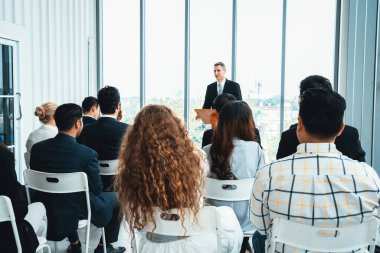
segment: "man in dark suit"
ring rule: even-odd
[[[98,101],[102,115],[96,122],[84,127],[78,142],[89,147],[97,152],[99,160],[110,160],[117,159],[119,154],[120,144],[128,125],[124,123],[120,122],[121,116],[121,107],[119,91],[115,87],[107,86],[98,91]],[[112,190],[112,176],[102,176],[103,184],[105,190]]]
[[[217,81],[208,85],[206,91],[205,100],[202,108],[204,109],[208,109],[212,107],[213,102],[217,96],[223,93],[227,93],[231,94],[237,98],[237,100],[242,100],[242,97],[240,87],[238,83],[228,80],[225,77],[226,68],[224,63],[220,62],[218,62],[214,64],[214,74]]]
[[[365,162],[365,151],[362,149],[357,129],[348,125],[346,125],[343,131],[340,136],[335,139],[336,148],[344,155],[350,158],[361,162]],[[295,124],[290,126],[290,128],[282,133],[276,157],[276,159],[280,159],[290,155],[297,151],[297,146],[300,144],[297,138],[296,132],[297,128],[297,124]],[[322,76],[314,75],[308,77],[301,81],[300,88],[300,95],[306,90],[313,88],[319,88],[332,90],[332,86],[329,80]]]
[[[99,106],[98,101],[95,97],[89,96],[84,99],[82,103],[83,115],[83,125],[86,126],[92,123],[96,122],[96,121],[99,117]]]
[[[95,253],[102,253],[105,246],[108,252],[119,253],[126,251],[124,247],[113,248],[112,243],[117,241],[120,227],[119,210],[116,194],[112,192],[102,192],[102,183],[100,178],[97,155],[95,151],[87,147],[77,143],[75,138],[81,133],[83,127],[82,118],[82,111],[81,107],[75,104],[63,104],[57,108],[54,118],[59,132],[56,137],[35,144],[32,148],[30,165],[31,169],[39,171],[55,173],[86,172],[88,179],[88,184],[90,193],[91,215],[91,221],[96,227],[105,227],[105,231],[107,246],[102,244],[101,238]],[[47,210],[48,224],[48,239],[60,240],[68,236],[70,243],[67,252],[81,252],[81,246],[77,232],[78,220],[87,217],[87,211],[84,194],[80,193],[75,193],[58,195],[38,192],[36,198],[45,204]]]

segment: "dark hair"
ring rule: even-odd
[[[214,67],[219,66],[220,66],[224,69],[226,69],[226,67],[224,63],[222,62],[218,62],[214,64]]]
[[[89,112],[93,106],[98,107],[98,102],[97,98],[90,96],[88,97],[87,97],[83,100],[82,104],[82,108],[84,113]]]
[[[97,95],[100,108],[101,112],[104,114],[111,114],[115,113],[115,111],[120,101],[120,95],[118,89],[114,87],[110,86],[105,86],[105,87],[99,90]]]
[[[304,127],[309,134],[322,139],[327,139],[335,137],[341,128],[343,122],[344,112],[346,108],[346,103],[344,98],[334,91],[326,89],[309,89],[303,93],[300,98],[300,103],[299,116],[301,117]]]
[[[68,104],[63,104],[59,106],[55,112],[54,118],[56,123],[56,125],[59,131],[67,131],[71,129],[74,125],[76,121],[82,118],[82,109],[79,105],[72,103],[66,103]]]
[[[224,105],[220,112],[218,124],[214,133],[210,150],[210,154],[212,161],[211,171],[216,174],[218,179],[234,179],[234,175],[231,171],[230,164],[230,157],[234,147],[233,142],[234,138],[246,141],[257,141],[256,136],[254,131],[255,127],[252,112],[248,104],[243,101],[237,101],[233,102],[230,102]]]
[[[302,80],[300,84],[300,94],[301,96],[303,92],[309,89],[315,88],[319,88],[332,90],[332,86],[330,80],[322,76],[318,75],[311,75],[313,76],[309,76]]]
[[[223,93],[219,95],[214,99],[212,107],[214,109],[219,113],[222,108],[226,103],[230,102],[237,101],[236,97],[231,94],[227,93]]]

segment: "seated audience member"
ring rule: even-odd
[[[232,180],[254,178],[257,170],[264,165],[264,157],[260,145],[259,145],[254,131],[255,127],[252,112],[247,103],[242,101],[237,101],[225,104],[219,114],[219,121],[213,137],[212,144],[203,148],[206,153],[211,168],[209,177],[224,180]],[[254,229],[253,225],[249,220],[247,215],[248,209],[248,201],[231,202],[208,199],[208,203],[215,206],[230,206],[234,210],[243,231],[249,231]],[[242,245],[241,252],[251,251],[248,241],[249,237],[245,237]]]
[[[112,160],[118,158],[121,140],[128,126],[128,125],[122,122],[119,122],[121,113],[120,93],[115,87],[107,86],[98,91],[98,101],[102,115],[96,122],[85,127],[78,141],[80,143],[89,147],[97,152],[99,160]],[[112,191],[112,176],[102,176],[104,190]]]
[[[118,192],[118,197],[123,215],[132,230],[144,228],[148,223],[152,222],[153,207],[156,206],[165,211],[175,208],[182,210],[187,207],[196,214],[200,208],[204,187],[204,177],[206,170],[201,164],[206,165],[207,161],[201,151],[196,148],[187,135],[187,131],[180,119],[176,117],[168,107],[161,105],[148,105],[141,110],[135,118],[134,125],[129,128],[122,144],[119,159],[119,172],[116,177],[115,186]],[[205,234],[194,236],[167,236],[143,232],[140,238],[139,252],[157,253],[162,252],[173,253],[216,252],[216,242],[214,234]],[[227,207],[222,207],[221,214],[222,218],[222,245],[223,252],[238,252],[241,244],[242,234],[239,224],[233,211]],[[228,226],[228,230],[224,230],[223,226]]]
[[[347,156],[352,159],[357,160],[361,162],[365,162],[365,151],[362,149],[357,129],[353,127],[346,125],[341,135],[336,137],[335,143],[336,147],[343,155]],[[288,156],[295,153],[300,142],[299,141],[296,134],[297,124],[295,124],[290,126],[290,128],[282,133],[276,157],[278,159]],[[332,90],[332,86],[329,80],[322,76],[314,75],[308,77],[301,81],[300,88],[300,96],[305,91],[311,88],[320,88]]]
[[[25,194],[20,184],[17,180],[15,169],[15,160],[14,155],[5,145],[0,142],[0,194],[9,197],[12,203],[14,213],[16,218],[16,222],[22,249],[24,253],[34,253],[39,244],[36,236],[46,236],[47,223],[46,218],[46,211],[44,206],[41,202],[33,203],[28,206]],[[17,252],[14,236],[10,222],[0,222],[0,234],[1,252]]]
[[[77,143],[75,138],[79,135],[83,127],[82,120],[82,111],[81,107],[75,104],[63,104],[57,108],[55,115],[55,119],[59,132],[56,137],[38,143],[33,146],[31,154],[31,169],[44,172],[57,173],[85,172],[87,175],[90,194],[91,214],[91,223],[98,227],[105,227],[106,241],[107,245],[103,245],[101,239],[94,253],[102,253],[104,246],[106,246],[107,252],[118,253],[124,252],[126,248],[120,247],[116,249],[110,244],[117,241],[120,227],[119,212],[119,208],[115,192],[102,192],[102,183],[99,174],[97,155],[95,151],[87,147]],[[36,198],[44,203],[46,207],[49,221],[48,226],[48,239],[59,240],[68,237],[70,243],[67,252],[81,252],[81,244],[77,232],[77,228],[79,219],[87,218],[87,209],[84,195],[80,193],[65,194],[61,195],[44,193],[38,192]]]
[[[230,102],[237,101],[237,99],[232,95],[228,93],[221,93],[223,94],[217,96],[214,101],[212,107],[212,108],[216,110],[216,116],[217,118],[220,111],[225,104]],[[204,132],[202,139],[202,148],[206,146],[207,145],[211,144],[214,131],[216,125],[211,127],[213,129],[209,129]],[[257,139],[257,140],[260,145],[260,137],[259,132],[257,128],[254,129]]]
[[[31,132],[26,142],[26,146],[27,152],[25,157],[27,166],[29,166],[30,160],[30,153],[31,149],[34,144],[47,139],[55,137],[58,132],[55,122],[53,115],[54,116],[55,111],[58,106],[55,102],[47,102],[37,107],[34,113],[39,119],[42,124],[39,128]]]
[[[295,154],[273,162],[265,166],[258,171],[256,180],[253,187],[250,208],[250,219],[258,230],[253,237],[253,242],[255,253],[264,252],[264,239],[263,235],[268,237],[265,243],[268,253],[270,247],[275,247],[276,252],[299,252],[295,248],[279,243],[275,245],[270,245],[270,239],[272,227],[271,221],[275,218],[282,218],[301,223],[318,227],[328,228],[349,226],[361,223],[373,217],[379,217],[379,196],[380,180],[375,170],[368,165],[349,158],[336,149],[334,142],[336,137],[342,133],[345,126],[343,119],[346,106],[345,100],[339,94],[328,89],[317,89],[306,90],[300,97],[300,104],[298,122],[296,133],[300,143]],[[364,252],[364,249],[351,249],[357,251]]]
[[[95,122],[99,117],[99,106],[98,101],[95,97],[89,96],[84,99],[82,103],[83,115],[83,125],[85,126]]]

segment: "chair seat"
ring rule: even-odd
[[[254,230],[244,231],[243,232],[244,237],[252,237],[254,233],[256,230],[255,228]]]
[[[79,220],[78,224],[78,228],[82,228],[87,226],[87,220]]]

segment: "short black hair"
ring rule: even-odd
[[[92,96],[88,96],[90,97],[86,97],[83,101],[82,104],[82,108],[84,113],[89,112],[93,106],[99,107],[98,106],[98,102],[97,98],[96,98]]]
[[[300,98],[300,104],[299,115],[307,132],[311,135],[323,139],[328,139],[336,137],[343,123],[344,112],[346,108],[346,103],[344,98],[336,92],[328,89],[322,89],[318,88],[316,89],[309,89],[302,94]]]
[[[105,86],[105,87],[99,90],[97,95],[98,99],[98,101],[102,114],[114,114],[117,107],[120,102],[120,95],[118,89],[114,87],[110,86]]]
[[[234,95],[227,93],[223,93],[219,95],[214,99],[212,107],[214,109],[219,113],[224,105],[229,102],[237,101],[236,97]]]
[[[301,96],[303,92],[309,89],[315,88],[319,88],[332,90],[332,85],[329,79],[319,75],[311,75],[302,80],[300,84],[300,94]]]
[[[55,112],[54,117],[56,124],[57,127],[59,131],[67,131],[71,129],[74,125],[76,121],[82,118],[82,113],[83,113],[82,109],[79,105],[72,103],[66,103],[68,104],[63,104],[58,107]]]

